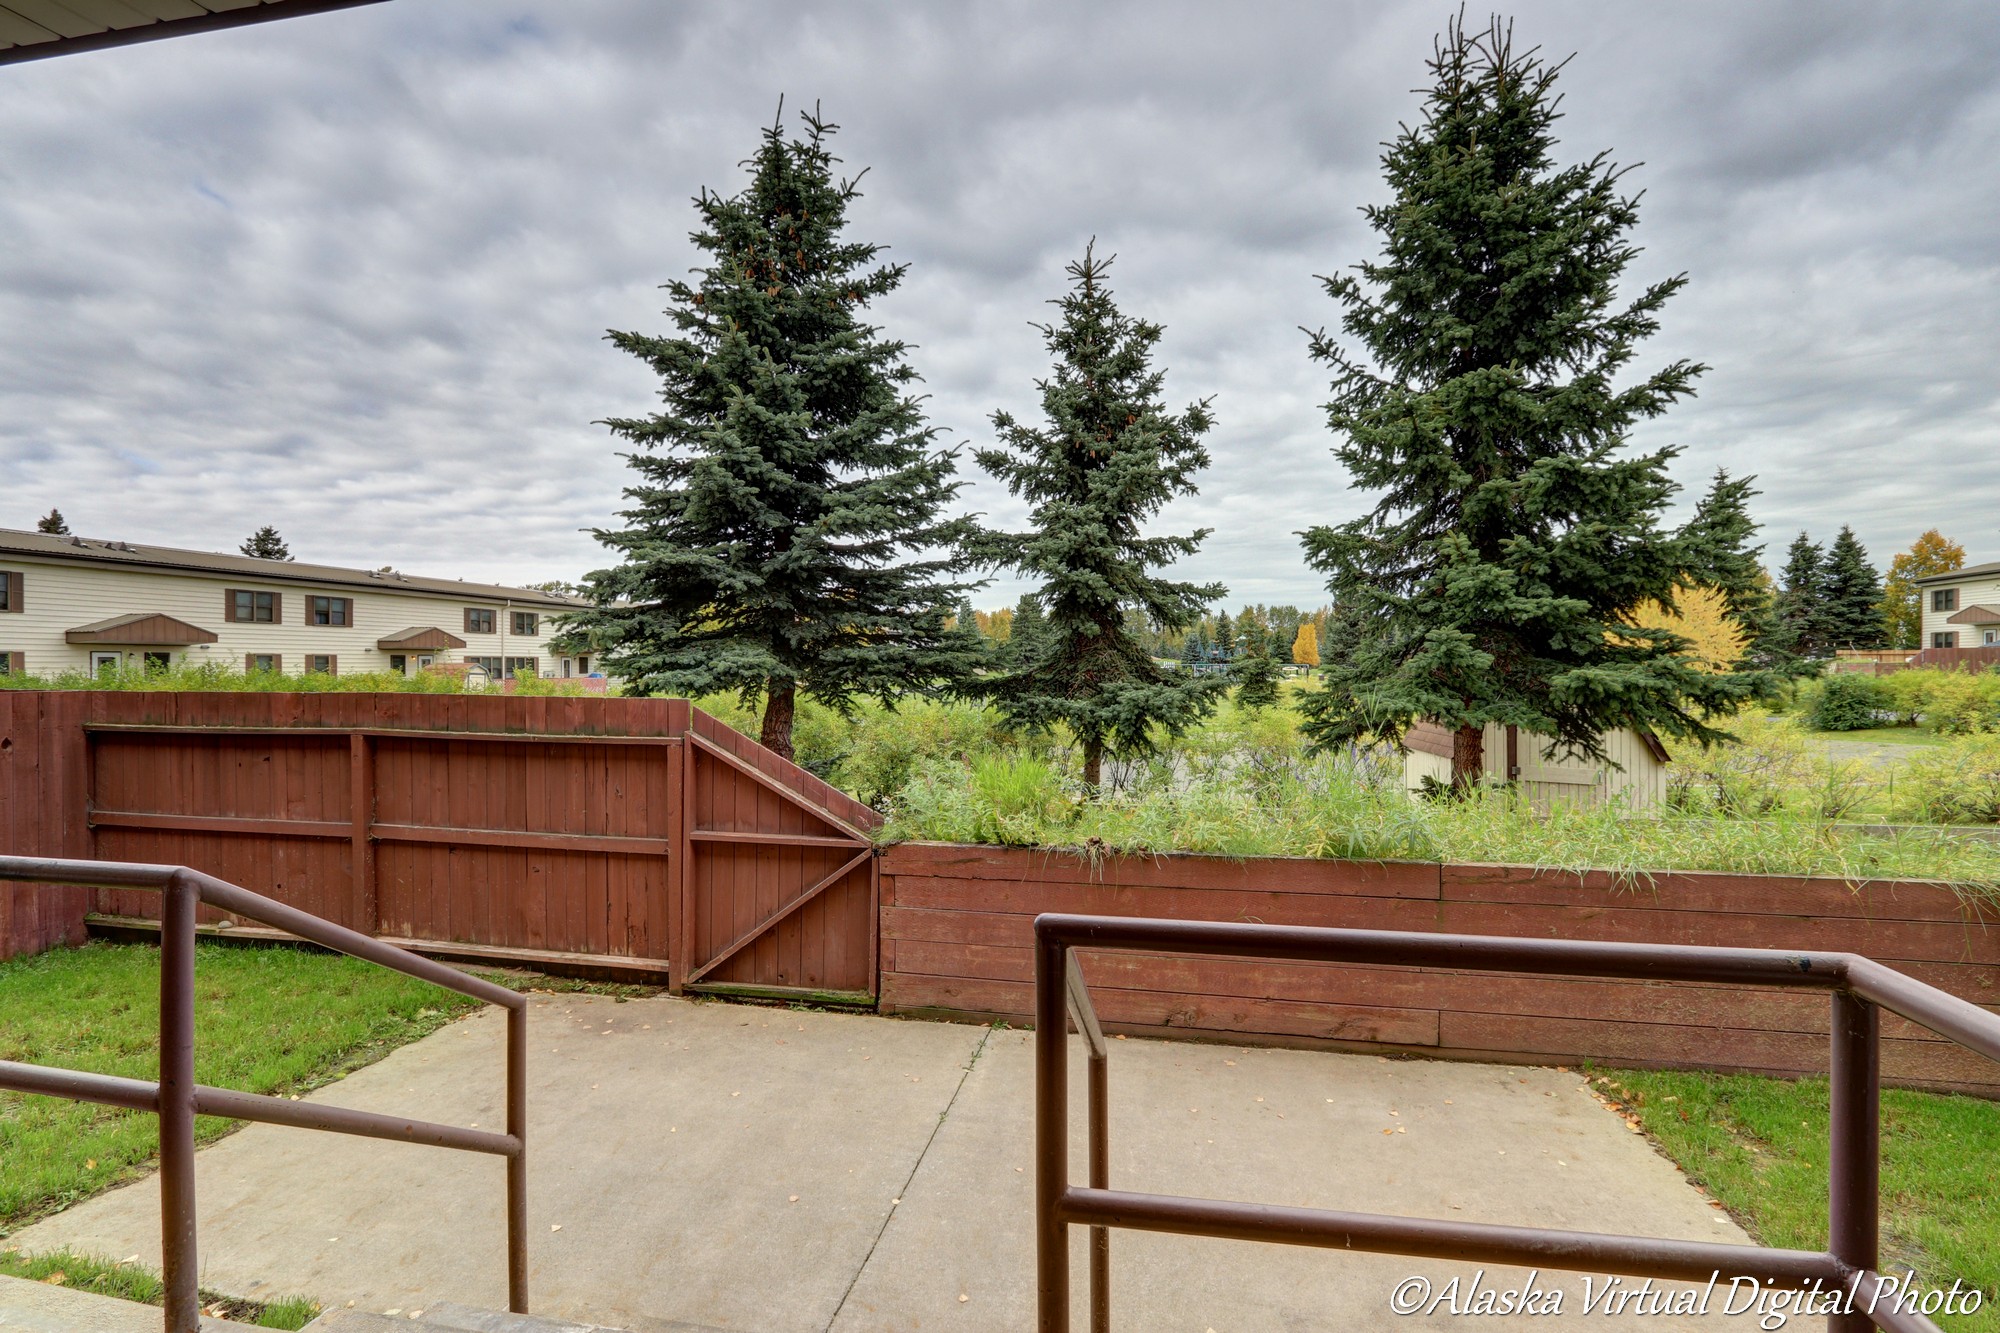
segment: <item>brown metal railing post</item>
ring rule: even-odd
[[[200,887],[184,872],[172,875],[164,886],[161,928],[160,1035],[160,1073],[157,1108],[161,1169],[162,1252],[167,1333],[199,1333],[198,1255],[194,1165],[195,1139],[194,1003],[195,987],[195,919]]]
[[[527,1233],[527,1005],[507,1010],[508,1040],[507,1065],[507,1132],[518,1140],[517,1149],[506,1158],[509,1295],[511,1312],[525,1314],[528,1310],[526,1237]]]
[[[1038,1330],[1042,1333],[1070,1333],[1069,1257],[1066,1225],[1060,1218],[1060,1204],[1068,1186],[1067,1039],[1068,1018],[1065,944],[1036,935],[1036,1112],[1035,1167]]]
[[[1846,990],[1835,990],[1831,998],[1829,1251],[1842,1265],[1857,1274],[1874,1270],[1878,1264],[1879,1132],[1879,1009]],[[1873,1284],[1861,1282],[1854,1312],[1829,1316],[1828,1333],[1867,1333],[1876,1326],[1866,1311]]]
[[[1088,1061],[1089,1181],[1092,1188],[1109,1189],[1108,1106],[1108,1054],[1101,1047],[1092,1049]],[[1090,1243],[1089,1272],[1091,1333],[1110,1333],[1110,1229],[1101,1225],[1089,1228]]]

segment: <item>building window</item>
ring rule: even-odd
[[[1931,639],[1931,648],[1955,648],[1957,636],[1955,631],[1932,632]]]
[[[496,683],[504,679],[502,658],[495,656],[469,656],[464,659],[467,663],[483,670],[490,681]]]
[[[246,672],[270,672],[274,673],[282,671],[282,656],[277,654],[250,654],[246,656],[245,665]]]
[[[464,630],[468,633],[490,634],[496,632],[496,612],[490,608],[466,608],[464,615]]]
[[[538,614],[531,612],[522,612],[516,611],[511,614],[512,634],[531,636],[538,634]]]
[[[318,626],[347,626],[352,624],[352,599],[323,596],[314,596],[309,599],[309,623]]]
[[[580,675],[588,676],[591,672],[590,661],[588,655],[577,657],[578,671]]]
[[[1957,599],[1957,589],[1953,588],[1933,590],[1931,597],[1931,610],[1941,612],[1951,612],[1958,610]]]
[[[505,679],[513,679],[517,674],[524,673],[530,676],[539,676],[538,658],[530,656],[524,657],[508,657],[505,661]]]
[[[23,654],[19,652],[10,652],[0,651],[0,674],[13,675],[23,675],[26,671]]]
[[[226,594],[225,620],[232,623],[282,623],[280,593],[246,590],[231,590]]]
[[[407,674],[407,656],[403,654],[390,654],[389,659],[390,671],[400,674]]]
[[[144,668],[149,672],[164,672],[170,670],[172,665],[172,655],[171,651],[153,650],[143,651],[143,658]]]
[[[305,669],[309,674],[337,675],[337,655],[321,654],[308,654],[305,659]]]
[[[24,611],[23,573],[18,572],[10,572],[0,571],[0,613]]]
[[[2000,646],[2000,630],[1988,629],[1983,632],[1983,646]]]

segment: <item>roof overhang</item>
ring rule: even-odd
[[[218,634],[161,613],[131,613],[68,630],[65,635],[66,642],[75,645],[101,644],[124,647],[175,647],[218,642]]]
[[[1977,625],[2000,624],[2000,607],[1981,605],[1972,605],[1948,617],[1946,623],[1953,624]]]
[[[0,0],[0,65],[272,21],[381,2],[377,0],[119,0],[113,4],[79,3],[75,0]]]
[[[433,651],[450,648],[459,649],[466,647],[466,641],[438,627],[413,627],[377,641],[378,650],[388,652],[410,652]]]

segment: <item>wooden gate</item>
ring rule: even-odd
[[[450,956],[596,968],[684,988],[871,1002],[876,991],[874,812],[680,700],[472,696],[144,693],[48,693],[0,718],[34,719],[39,743],[69,757],[62,763],[0,765],[0,782],[19,776],[0,796],[13,810],[64,808],[59,845],[35,848],[45,854],[190,865],[339,923],[410,947]],[[99,923],[143,923],[158,909],[156,895],[99,891],[92,902]],[[209,912],[205,926],[236,930]]]

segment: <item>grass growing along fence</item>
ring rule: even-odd
[[[423,671],[408,675],[396,672],[308,673],[293,674],[268,670],[245,670],[219,663],[139,668],[111,666],[94,673],[78,669],[46,674],[0,674],[0,689],[83,691],[168,691],[258,693],[357,693],[474,694],[494,691],[496,686],[469,684],[461,672]],[[512,680],[514,694],[533,696],[578,696],[585,691],[575,680],[548,679],[522,672]]]
[[[291,948],[259,948],[203,943],[196,948],[196,1079],[210,1085],[268,1094],[299,1093],[324,1084],[444,1025],[477,1002],[360,960]],[[156,948],[94,943],[0,963],[0,1058],[147,1080],[158,1078],[159,960]],[[149,1113],[0,1091],[0,1234],[134,1177],[150,1166],[158,1151],[158,1120]],[[196,1121],[197,1140],[205,1143],[231,1131],[236,1122],[201,1116]]]
[[[158,1306],[164,1303],[164,1282],[156,1271],[136,1263],[107,1260],[70,1251],[53,1251],[26,1255],[0,1245],[0,1275],[36,1281],[107,1297]],[[299,1330],[304,1328],[321,1312],[317,1303],[303,1296],[264,1302],[247,1302],[202,1289],[200,1293],[203,1314],[266,1329]]]

